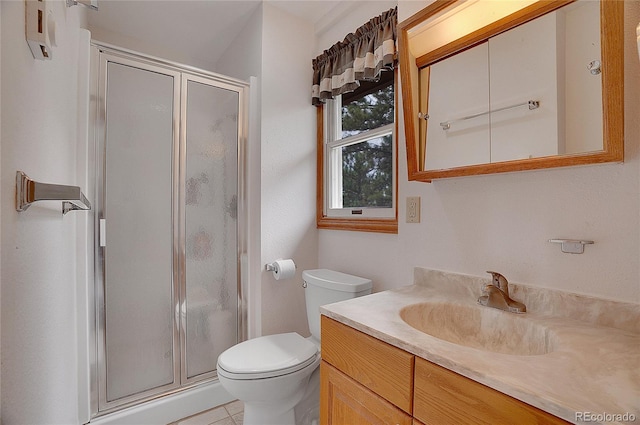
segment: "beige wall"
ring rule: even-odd
[[[2,73],[1,71],[2,67],[2,23],[2,7],[0,7],[0,94],[2,90],[2,81],[1,77]],[[0,354],[2,351],[2,347],[1,316],[2,294],[1,296],[2,278],[0,271]],[[0,131],[0,176],[2,171],[2,156],[1,152],[2,140],[2,132]],[[2,394],[1,387],[2,389],[1,378],[1,367],[0,369],[0,400],[2,400]],[[2,122],[2,112],[1,101],[0,104],[0,129],[2,128],[1,122]],[[2,404],[0,401],[0,423],[2,423]],[[0,199],[2,199],[3,188],[0,186]],[[1,258],[2,250],[1,248],[2,244],[0,243],[0,266],[1,264]],[[2,212],[0,208],[0,224],[2,221]],[[1,227],[0,225],[0,240],[1,242]]]
[[[261,174],[260,169],[261,165],[260,104],[260,82],[262,74],[262,45],[263,7],[258,7],[254,12],[245,26],[217,62],[215,69],[219,73],[241,79],[250,82],[249,117],[249,125],[246,154],[247,160],[246,186],[247,194],[248,227],[246,231],[248,236],[247,255],[242,259],[244,300],[248,309],[247,320],[248,338],[260,336],[262,315],[261,306],[261,275],[264,266],[260,255],[261,233],[261,189],[260,184]]]
[[[260,167],[261,187],[260,257],[255,274],[261,289],[262,333],[291,331],[308,333],[300,275],[305,268],[326,267],[372,278],[378,291],[411,283],[414,265],[482,276],[488,268],[501,271],[513,281],[635,302],[640,302],[640,98],[640,69],[634,31],[640,17],[639,2],[625,2],[626,46],[625,106],[626,163],[452,179],[426,184],[407,181],[403,129],[400,125],[399,164],[400,218],[404,217],[406,196],[422,196],[422,222],[417,224],[400,223],[398,236],[315,229],[315,112],[309,101],[310,59],[389,6],[385,1],[358,5],[350,5],[346,20],[314,38],[312,26],[265,3],[262,36]],[[2,176],[1,241],[1,271],[2,423],[77,423],[78,393],[75,232],[78,213],[62,217],[57,206],[35,207],[20,215],[14,209],[13,181],[16,170],[22,169],[36,179],[69,184],[75,183],[76,155],[75,149],[77,96],[77,29],[82,26],[80,9],[64,7],[62,0],[51,2],[58,24],[58,45],[54,62],[35,62],[24,40],[23,1],[1,1],[0,6],[1,51],[0,76],[2,122],[0,160]],[[297,279],[278,281],[260,268],[279,257],[294,259],[298,265]],[[545,241],[556,236],[596,240],[582,255],[561,254],[559,247]],[[418,1],[401,1],[398,9],[401,20],[425,5]],[[292,37],[286,50],[273,41],[283,36]]]
[[[310,60],[307,54],[314,42],[313,28],[305,22],[265,2],[264,7],[261,94],[261,247],[262,266],[280,258],[291,258],[298,264],[295,279],[276,281],[271,272],[263,271],[261,277],[262,305],[262,330],[264,334],[292,331],[307,335],[308,329],[301,274],[303,270],[315,268],[317,264],[317,231],[315,227],[315,187],[316,175],[315,110],[310,101],[310,87],[311,73]]]
[[[37,181],[76,185],[76,151],[78,118],[78,50],[80,26],[84,14],[77,8],[67,8],[63,1],[52,1],[48,3],[57,25],[57,46],[50,61],[35,61],[25,40],[25,1],[1,1],[0,6],[2,24],[1,98],[2,122],[1,139],[2,201],[1,205],[2,253],[1,261],[2,415],[2,424],[69,424],[78,422],[78,338],[76,300],[76,225],[81,213],[71,213],[63,217],[60,202],[45,202],[31,206],[27,212],[16,213],[14,200],[16,171],[21,169]]]
[[[485,276],[485,270],[500,270],[510,281],[632,302],[640,302],[640,98],[636,95],[640,89],[640,71],[634,31],[640,17],[640,2],[625,2],[625,163],[448,179],[427,183],[408,182],[403,127],[399,128],[399,215],[400,219],[398,236],[324,230],[319,232],[319,266],[373,278],[375,291],[411,284],[414,266]],[[590,239],[596,241],[581,255],[562,254],[558,245],[547,243],[550,238]],[[422,201],[422,220],[420,224],[408,224],[404,222],[406,196],[420,196]],[[399,5],[400,20],[420,9],[420,2],[402,0]]]

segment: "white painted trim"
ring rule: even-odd
[[[76,315],[78,370],[77,382],[78,400],[78,418],[81,423],[88,422],[91,412],[91,349],[91,334],[90,323],[92,323],[94,301],[93,292],[93,234],[94,212],[93,207],[91,211],[76,215],[76,299],[77,311]],[[78,63],[77,76],[78,84],[76,174],[76,180],[83,189],[89,201],[95,206],[94,178],[93,173],[95,166],[95,154],[93,140],[93,126],[89,125],[92,116],[90,96],[91,86],[95,81],[95,77],[91,70],[91,62],[90,31],[83,29],[79,29],[78,44]]]
[[[131,425],[154,424],[166,424],[230,402],[235,399],[225,391],[219,381],[210,384],[200,386],[116,412],[92,420],[89,424],[102,425]]]
[[[327,100],[324,110],[324,130],[325,138],[323,142],[324,156],[324,187],[323,212],[327,217],[338,218],[348,218],[353,220],[379,218],[395,218],[397,206],[396,202],[397,196],[397,163],[395,159],[397,155],[396,140],[397,135],[395,130],[396,124],[392,123],[348,137],[339,139],[342,132],[341,123],[341,95],[332,100]],[[383,136],[391,133],[393,139],[392,148],[392,154],[394,159],[392,167],[392,206],[388,208],[381,207],[377,208],[343,208],[341,203],[342,193],[342,159],[341,148]],[[353,214],[351,210],[359,210],[360,214]],[[332,207],[332,200],[337,201]]]
[[[254,338],[262,335],[262,313],[261,276],[262,272],[261,249],[261,152],[260,121],[261,123],[259,79],[253,76],[248,79],[250,84],[249,93],[249,125],[247,155],[247,201],[248,205],[247,268],[248,289],[247,300],[248,313],[247,318],[247,325],[248,338]]]

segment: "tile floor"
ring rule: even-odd
[[[169,425],[243,425],[243,403],[237,400],[225,405],[214,408],[180,420]]]

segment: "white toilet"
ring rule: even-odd
[[[303,271],[308,324],[311,332],[311,337],[305,338],[296,333],[285,333],[260,337],[240,343],[223,352],[218,359],[217,370],[220,383],[231,395],[244,402],[244,425],[313,425],[318,423],[319,403],[320,324],[319,306],[370,294],[372,286],[371,280],[325,269]]]

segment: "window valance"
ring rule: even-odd
[[[396,40],[397,8],[393,8],[379,16],[372,19],[354,32],[347,35],[343,41],[335,44],[312,61],[313,69],[312,104],[319,105],[327,99],[331,99],[338,95],[358,89],[360,80],[377,80],[384,69],[392,70],[396,59]]]

